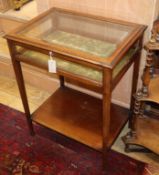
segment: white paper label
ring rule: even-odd
[[[51,59],[49,60],[48,61],[48,71],[51,73],[56,73],[56,61],[52,59]]]

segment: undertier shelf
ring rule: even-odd
[[[159,104],[159,77],[157,74],[157,76],[152,78],[149,84],[149,88],[148,86],[149,93],[148,97],[144,97],[140,100],[145,101],[147,101],[154,102]]]
[[[52,96],[32,114],[32,120],[42,125],[60,133],[66,136],[82,143],[95,149],[100,150],[102,149],[102,144],[103,140],[102,135],[102,100],[92,97],[88,95],[66,87],[62,87],[57,90]],[[125,124],[128,119],[128,110],[119,106],[112,104],[111,109],[111,122],[110,127],[109,146],[111,146]]]
[[[126,144],[131,145],[139,145],[149,149],[155,153],[159,154],[159,120],[157,118],[155,119],[149,116],[146,116],[142,118],[137,118],[136,123],[136,136],[138,137],[133,136],[126,138],[125,136],[124,140]]]

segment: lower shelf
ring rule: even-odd
[[[144,101],[147,101],[154,102],[159,104],[159,87],[158,89],[159,85],[159,77],[157,74],[157,76],[152,78],[149,84],[149,93],[148,97],[144,97],[140,100]]]
[[[136,121],[136,133],[135,135],[131,134],[126,135],[123,139],[126,145],[128,146],[135,145],[139,145],[144,147],[154,152],[155,153],[159,154],[159,120],[151,117],[146,117],[140,118],[139,116]]]
[[[42,125],[60,133],[98,150],[102,150],[102,140],[103,142],[102,135],[102,100],[95,98],[77,91],[64,87],[65,88],[60,88],[42,105],[32,114],[32,120]],[[111,118],[110,129],[109,146],[111,146],[121,130],[128,119],[128,110],[113,104],[112,103],[111,110]]]

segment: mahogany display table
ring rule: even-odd
[[[132,93],[136,92],[136,87],[138,75],[140,54],[142,46],[141,44],[144,31],[146,27],[142,25],[134,24],[105,18],[56,8],[52,8],[6,36],[8,43],[17,80],[29,127],[32,134],[34,133],[32,123],[34,121],[42,125],[80,142],[93,148],[103,152],[104,167],[106,167],[106,161],[107,153],[122,129],[128,119],[128,110],[116,105],[111,104],[111,96],[113,90],[131,65],[134,63],[134,68],[132,89]],[[44,69],[48,70],[48,59],[56,63],[57,74],[60,78],[61,87],[42,105],[32,114],[30,113],[21,67],[22,62]],[[74,82],[83,87],[93,90],[102,94],[102,100],[77,91],[65,86],[65,78]],[[50,59],[49,53],[52,58]],[[55,67],[50,68],[54,69]]]

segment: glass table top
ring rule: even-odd
[[[135,29],[134,25],[129,25],[124,23],[116,22],[118,23],[113,22],[107,20],[94,17],[94,18],[87,15],[82,15],[78,13],[73,13],[69,11],[58,9],[52,9],[51,11],[41,18],[31,23],[21,30],[17,31],[16,35],[19,36],[26,37],[27,39],[39,41],[44,43],[48,43],[53,45],[57,45],[64,48],[73,50],[87,54],[96,56],[102,58],[107,58],[111,56],[118,47],[129,35]]]

